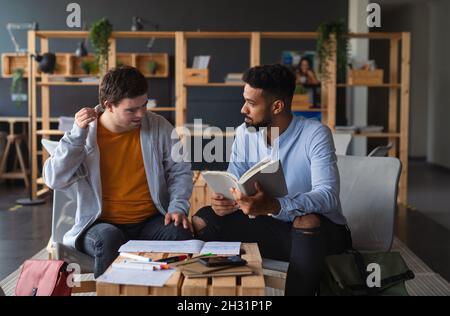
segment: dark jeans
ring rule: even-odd
[[[320,284],[320,280],[323,270],[325,256],[344,252],[351,247],[351,235],[347,227],[343,225],[337,225],[324,216],[317,214],[320,219],[320,227],[309,229],[292,228],[292,223],[280,221],[269,216],[261,216],[251,219],[240,210],[225,216],[217,216],[210,206],[199,209],[195,215],[203,219],[207,226],[198,232],[196,238],[208,241],[237,241],[258,243],[262,257],[285,261],[289,261],[289,269],[287,275],[285,295],[312,295],[316,294]]]
[[[112,224],[100,221],[97,221],[83,233],[78,242],[79,247],[82,251],[95,258],[94,275],[95,278],[103,274],[105,270],[109,267],[118,255],[118,249],[125,243],[130,240],[185,240],[192,239],[192,233],[188,230],[184,229],[182,224],[175,226],[173,222],[165,227],[164,222],[164,216],[158,214],[149,218],[143,222],[135,224]]]

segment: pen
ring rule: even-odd
[[[120,256],[124,257],[138,261],[143,262],[151,262],[152,260],[151,258],[143,257],[144,256],[137,255],[130,253],[122,252],[121,251]]]
[[[131,266],[146,266],[154,268],[152,269],[155,270],[165,270],[169,269],[169,265],[167,263],[155,262],[145,262],[129,260],[124,260],[123,262],[124,264],[128,264]]]
[[[125,260],[121,263],[113,263],[113,268],[131,269],[142,270],[147,270],[151,271],[158,270],[157,266],[151,265],[146,264],[148,263],[135,261],[129,261]]]
[[[156,260],[156,262],[172,263],[185,260],[186,258],[187,260],[187,255],[178,255],[180,256],[175,256],[162,259]]]

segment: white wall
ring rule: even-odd
[[[428,87],[429,91],[428,98],[429,109],[428,114],[428,128],[427,147],[428,161],[437,164],[450,168],[450,32],[450,22],[449,18],[450,10],[450,1],[446,0],[433,0],[430,5],[430,46],[429,62],[430,66],[429,73],[429,83]]]
[[[368,92],[366,87],[347,88],[346,97],[347,102],[346,109],[349,125],[354,125],[363,126],[367,125],[368,99]],[[366,10],[369,0],[349,0],[348,9],[349,7],[349,19],[348,24],[350,32],[357,32],[364,33],[368,32],[368,27],[366,21],[368,12]],[[366,39],[354,39],[350,40],[350,57],[359,60],[367,60],[369,55],[369,41]],[[354,137],[349,152],[353,155],[358,155],[363,156],[367,155],[367,139],[362,137]]]

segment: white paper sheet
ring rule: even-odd
[[[240,247],[241,243],[239,242],[209,242],[205,243],[200,253],[201,254],[207,254],[211,253],[217,255],[239,255],[240,251]]]
[[[204,242],[200,240],[171,241],[156,241],[134,240],[130,240],[125,244],[120,247],[119,252],[148,252],[171,253],[188,253],[190,254],[199,253],[203,246]]]
[[[204,242],[200,240],[170,241],[155,241],[131,240],[120,247],[119,252],[148,252],[171,253],[179,253],[196,254],[198,253],[205,254],[209,253],[223,255],[223,254],[236,255],[240,254],[240,242]]]
[[[175,271],[174,269],[153,271],[146,271],[131,269],[111,268],[102,275],[96,279],[96,281],[115,284],[138,285],[145,286],[162,287],[172,275]]]

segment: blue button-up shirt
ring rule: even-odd
[[[246,129],[245,123],[238,127],[232,149],[228,171],[238,178],[246,171],[262,159],[269,157],[275,160],[280,159],[288,190],[288,196],[278,198],[281,208],[280,212],[273,216],[280,220],[292,222],[296,217],[312,213],[322,214],[337,224],[346,225],[346,220],[342,213],[339,197],[339,176],[333,139],[329,128],[317,121],[294,116],[287,129],[273,141],[271,147],[267,143],[266,129],[262,129],[257,132]]]

